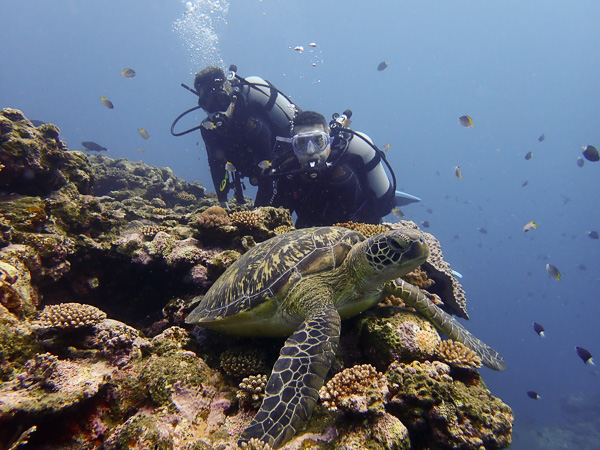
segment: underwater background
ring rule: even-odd
[[[179,84],[193,85],[193,74],[208,64],[237,65],[240,76],[258,75],[272,82],[303,109],[313,109],[327,116],[351,108],[353,129],[367,133],[381,149],[389,142],[387,156],[396,173],[398,188],[420,197],[423,201],[403,208],[406,218],[421,224],[426,220],[443,247],[445,259],[462,274],[471,318],[468,329],[503,354],[509,367],[504,372],[480,371],[491,392],[512,407],[515,415],[513,448],[562,448],[563,440],[581,448],[600,448],[596,435],[600,410],[600,380],[597,367],[583,364],[573,347],[582,346],[600,356],[600,240],[590,238],[587,232],[600,229],[600,163],[576,164],[583,145],[600,145],[600,62],[598,56],[600,4],[592,1],[419,2],[247,1],[29,1],[3,0],[0,21],[4,44],[0,48],[0,107],[20,108],[29,118],[54,123],[71,150],[82,150],[81,141],[94,141],[108,148],[107,157],[141,160],[150,165],[171,167],[177,176],[212,188],[203,145],[198,132],[177,138],[170,134],[171,121],[198,100]],[[550,277],[545,268],[549,262],[561,271],[561,282]],[[180,127],[196,126],[203,115],[185,117]],[[542,339],[531,328],[534,321],[544,325],[546,337]],[[475,126],[464,128],[457,118],[469,114]],[[122,77],[121,71],[129,67],[137,72],[133,79]],[[539,227],[524,234],[523,226],[532,219]],[[108,97],[115,110],[106,109],[99,97]],[[144,141],[137,129],[146,128],[151,138]],[[376,70],[381,61],[390,61],[385,71]],[[459,165],[464,178],[456,178],[453,167]],[[538,392],[540,399],[530,399],[526,391]]]

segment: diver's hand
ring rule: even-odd
[[[226,210],[228,212],[230,212],[230,209],[228,205],[227,201],[223,201],[219,203],[219,206]]]

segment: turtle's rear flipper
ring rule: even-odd
[[[455,319],[436,305],[424,294],[416,287],[400,279],[386,285],[386,292],[400,298],[408,305],[413,307],[430,321],[441,331],[450,338],[465,345],[475,352],[481,359],[483,364],[492,369],[500,371],[506,369],[506,363],[500,354],[495,350],[480,340],[472,334]]]
[[[332,304],[326,304],[318,311],[312,312],[310,317],[286,341],[266,386],[264,399],[260,409],[253,420],[240,437],[239,444],[257,438],[276,448],[290,440],[307,422],[318,399],[320,389],[333,361],[339,340],[341,321],[338,313]]]

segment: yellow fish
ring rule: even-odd
[[[387,152],[387,150],[388,152],[390,148],[390,144],[389,142],[384,146],[383,150]]]
[[[102,104],[109,109],[114,109],[114,105],[113,104],[108,98],[104,97],[100,97]]]
[[[401,209],[399,208],[394,208],[392,211],[393,215],[399,218],[403,218],[405,215]]]
[[[454,173],[458,179],[462,179],[462,172],[459,166],[454,166]]]
[[[271,167],[272,165],[272,163],[271,162],[267,160],[264,160],[258,163],[258,167],[263,170],[265,170]]]
[[[523,228],[523,231],[526,232],[527,232],[532,229],[536,229],[537,227],[537,223],[536,225],[534,221],[529,221],[528,224],[527,222]]]
[[[138,131],[143,139],[147,139],[146,140],[150,138],[149,133],[143,128],[139,128]]]

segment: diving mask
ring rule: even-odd
[[[200,97],[198,104],[201,107],[209,113],[223,112],[227,110],[231,105],[231,99],[229,94],[223,89],[219,89],[208,92],[205,96]]]
[[[330,143],[330,138],[328,134],[322,131],[311,131],[294,135],[291,140],[292,147],[295,153],[299,155],[315,155],[324,151],[327,149]]]

